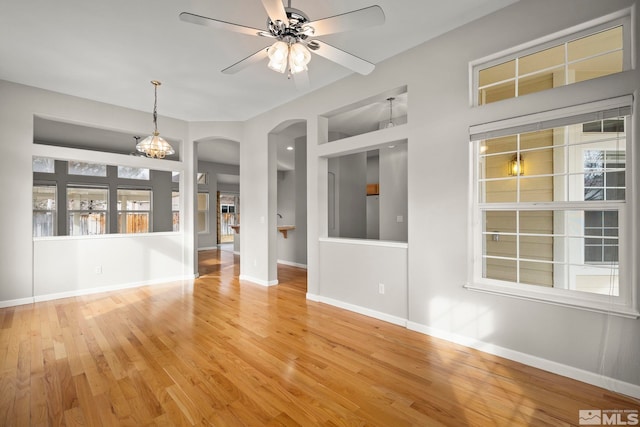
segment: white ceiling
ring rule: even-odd
[[[151,111],[153,106],[153,87],[149,80],[156,79],[163,83],[158,92],[158,111],[160,115],[191,121],[245,120],[302,95],[285,76],[267,69],[266,63],[258,63],[233,75],[221,74],[220,70],[268,45],[268,39],[229,32],[182,22],[178,18],[179,12],[186,11],[252,27],[265,28],[267,15],[260,0],[105,0],[1,0],[0,5],[0,79],[6,80],[142,111]],[[305,12],[312,21],[376,4],[382,6],[387,21],[381,26],[324,36],[320,39],[375,64],[447,31],[511,3],[516,0],[343,0],[292,0],[291,6]],[[316,90],[347,75],[350,71],[315,54],[309,66],[310,87],[306,91]]]

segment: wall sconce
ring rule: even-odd
[[[516,155],[509,161],[508,168],[508,172],[510,176],[524,175],[524,163],[522,158],[520,155]]]

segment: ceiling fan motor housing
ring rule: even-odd
[[[310,21],[307,15],[297,9],[285,7],[285,10],[289,23],[284,23],[279,20],[274,22],[269,17],[267,20],[267,26],[271,34],[277,39],[290,43],[294,43],[302,40],[306,40],[310,35],[313,35],[313,30],[310,26],[304,27]]]

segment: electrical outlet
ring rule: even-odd
[[[379,294],[384,294],[385,292],[385,285],[383,283],[379,283]]]
[[[256,267],[257,265],[257,259],[254,259],[253,262],[253,266]]]
[[[95,267],[95,273],[98,274],[102,274],[102,266],[100,265]]]
[[[402,223],[404,220],[402,215],[398,215],[396,219],[397,223]]]

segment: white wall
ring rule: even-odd
[[[74,292],[87,292],[94,289],[116,288],[179,278],[193,278],[196,271],[194,218],[195,182],[195,162],[193,140],[212,136],[238,140],[242,133],[242,125],[237,123],[190,123],[165,117],[161,118],[163,136],[181,141],[181,161],[151,159],[124,155],[33,144],[33,115],[59,121],[135,134],[144,134],[150,130],[151,114],[105,104],[0,80],[0,145],[4,154],[0,159],[0,189],[6,198],[0,209],[0,233],[3,237],[0,253],[0,306],[28,303],[47,295]],[[34,155],[64,159],[120,165],[145,167],[156,170],[183,172],[180,188],[184,196],[181,201],[182,229],[179,233],[128,236],[124,238],[109,236],[79,241],[68,236],[34,242],[32,236],[32,159]],[[87,253],[93,253],[104,259],[102,274],[95,274],[95,260],[92,269],[80,261]],[[131,254],[131,260],[139,259],[140,263],[122,260],[126,268],[116,269],[114,261],[124,254],[129,254],[134,247],[137,255]],[[54,266],[66,266],[65,270],[55,271]],[[56,281],[47,282],[46,278],[51,275]],[[69,246],[82,247],[81,253]],[[34,250],[40,255],[34,257]]]
[[[636,70],[476,108],[469,108],[469,62],[636,4],[638,0],[523,0],[381,63],[370,76],[353,75],[243,123],[193,124],[162,118],[164,134],[184,141],[180,167],[190,177],[181,184],[186,193],[194,195],[195,160],[190,142],[205,136],[220,136],[240,141],[242,212],[241,277],[265,284],[272,283],[275,263],[276,211],[269,202],[269,191],[276,182],[269,174],[269,133],[290,121],[307,121],[308,295],[327,299],[350,298],[337,304],[374,312],[402,313],[404,303],[409,327],[465,343],[570,376],[640,396],[640,322],[636,320],[465,290],[468,240],[469,145],[468,127],[501,118],[633,93],[635,97],[634,111],[638,111],[640,71]],[[3,242],[0,252],[0,301],[19,301],[33,297],[31,210],[31,156],[37,154],[32,145],[34,113],[107,128],[146,133],[150,114],[115,107],[0,81],[0,147],[0,191],[11,204],[2,203],[0,225]],[[408,140],[408,224],[409,246],[406,263],[399,258],[390,261],[366,245],[350,248],[350,259],[328,259],[320,239],[327,237],[327,158],[382,146],[398,140]],[[408,124],[328,143],[327,120],[319,115],[405,84],[410,92]],[[332,293],[327,277],[352,277],[351,260],[359,260],[363,268],[380,265],[399,278],[406,273],[408,285],[393,306],[376,307],[369,294],[356,292],[364,282],[346,282],[343,286],[356,286],[349,295]],[[184,222],[182,249],[185,275],[195,271],[193,222]],[[632,232],[636,242],[631,259],[638,259],[637,244],[640,219],[636,219]],[[193,216],[194,198],[185,198],[184,212]],[[639,270],[635,265],[631,278],[637,291]],[[634,114],[634,138],[640,128],[640,115]],[[640,166],[639,149],[629,161]],[[637,209],[637,189],[628,201]],[[147,159],[152,168],[164,163]],[[640,51],[636,45],[633,57],[638,58]],[[640,179],[636,175],[634,184],[640,188]]]
[[[468,133],[469,126],[511,116],[632,93],[637,95],[640,72],[636,70],[471,109],[469,98],[469,62],[636,4],[634,0],[563,0],[521,0],[521,1],[377,65],[376,70],[368,76],[354,75],[248,121],[249,133],[241,153],[242,167],[252,169],[252,175],[241,186],[259,185],[265,181],[266,166],[262,163],[265,134],[287,118],[290,111],[308,120],[308,191],[309,223],[308,294],[315,298],[347,298],[329,292],[327,277],[352,277],[352,259],[362,259],[369,249],[365,246],[352,249],[349,257],[325,262],[326,251],[319,239],[327,236],[327,158],[359,151],[406,139],[408,143],[408,266],[387,261],[378,254],[368,254],[365,268],[383,264],[398,275],[407,272],[407,321],[411,328],[468,344],[557,372],[640,396],[640,321],[571,308],[474,292],[462,288],[467,281],[469,204]],[[406,84],[409,92],[408,124],[328,143],[324,113]],[[256,237],[256,251],[252,252],[258,265],[268,261],[257,253],[267,247],[267,234],[256,220],[267,212],[263,195],[257,194],[243,212],[257,224],[244,238]],[[375,310],[366,293],[353,292],[348,302],[352,306]],[[638,129],[640,115],[636,114],[633,129]],[[631,278],[638,288],[636,267]],[[343,284],[358,289],[362,282]]]
[[[149,233],[138,235],[117,235],[52,238],[39,238],[34,240],[34,296],[39,300],[70,296],[94,291],[177,280],[183,280],[184,261],[182,250],[182,235],[178,233]]]

